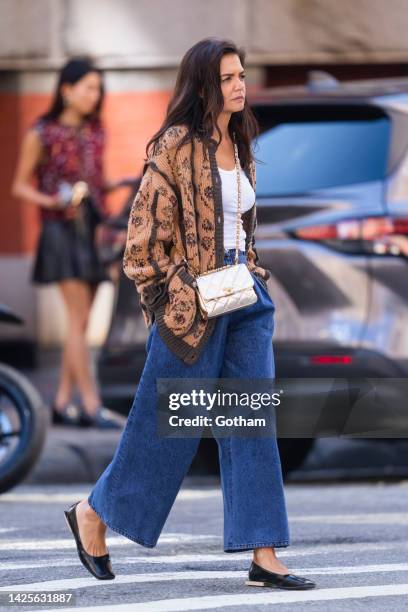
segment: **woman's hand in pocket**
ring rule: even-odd
[[[165,305],[163,319],[165,324],[172,329],[173,333],[177,336],[183,336],[188,333],[195,319],[197,308],[197,297],[195,288],[192,285],[194,279],[184,267],[180,267],[171,278],[168,284],[168,301]]]

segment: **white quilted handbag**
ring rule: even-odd
[[[248,306],[256,302],[258,298],[253,288],[254,280],[250,272],[245,263],[238,263],[225,266],[200,275],[196,277],[199,301],[201,310],[210,318]]]
[[[238,197],[237,220],[237,234],[235,258],[235,263],[231,264],[205,272],[195,277],[198,296],[201,310],[207,318],[215,317],[250,305],[256,302],[258,298],[254,288],[254,280],[246,264],[238,262],[241,208],[240,163],[234,134],[234,144],[235,162],[237,174]]]

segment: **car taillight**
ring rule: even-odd
[[[310,362],[314,364],[320,365],[337,364],[348,365],[352,363],[352,357],[349,355],[329,355],[315,355],[310,357]]]
[[[345,247],[350,250],[363,250],[378,254],[404,255],[408,257],[408,217],[395,218],[386,216],[342,220],[333,224],[324,224],[296,229],[293,233],[299,239],[325,242],[334,247],[340,248]],[[346,247],[354,244],[355,249],[351,249]]]

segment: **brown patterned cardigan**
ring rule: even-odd
[[[172,352],[187,364],[193,364],[199,357],[216,324],[216,318],[206,319],[202,313],[194,285],[194,274],[198,274],[224,265],[222,188],[216,160],[216,141],[195,136],[192,140],[188,138],[187,126],[180,124],[167,129],[160,139],[155,151],[146,162],[141,183],[132,205],[128,223],[127,241],[123,261],[123,268],[126,275],[135,281],[146,326],[150,329],[152,322],[156,320],[160,336]],[[256,226],[256,203],[241,216],[246,234],[245,248],[249,270],[265,280],[270,277],[270,271],[257,265],[259,260],[255,246],[254,233]],[[255,164],[253,160],[248,168],[243,168],[254,190],[256,186]]]

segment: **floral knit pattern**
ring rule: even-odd
[[[41,140],[43,151],[43,156],[35,171],[38,181],[38,188],[44,193],[51,195],[57,192],[60,183],[64,181],[73,184],[82,179],[88,183],[93,201],[103,215],[106,214],[106,208],[104,192],[103,161],[103,154],[105,143],[105,129],[99,121],[93,120],[86,121],[79,127],[64,125],[55,119],[47,120],[40,118],[33,123],[32,128],[36,130]],[[53,218],[62,219],[67,215],[63,210],[52,210],[45,207],[39,207],[41,219]]]
[[[129,218],[127,239],[123,262],[123,268],[126,275],[134,281],[139,295],[145,323],[149,327],[156,320],[161,337],[170,349],[187,364],[197,360],[216,323],[215,319],[206,319],[200,309],[194,282],[195,275],[224,265],[223,220],[221,182],[215,155],[216,142],[212,139],[205,141],[198,135],[191,139],[187,136],[188,128],[184,125],[169,127],[160,138],[155,150],[148,159],[139,189],[134,199]],[[259,266],[254,237],[256,225],[256,204],[242,215],[243,226],[246,233],[246,248],[248,269],[266,280],[270,275],[270,271]],[[244,169],[255,191],[256,185],[255,165],[252,161],[248,169]]]
[[[166,305],[163,319],[166,325],[172,329],[174,334],[178,336],[184,335],[191,327],[195,316],[196,310],[195,306],[196,296],[195,289],[181,280],[178,271],[172,277],[168,286],[168,292],[169,300]]]

